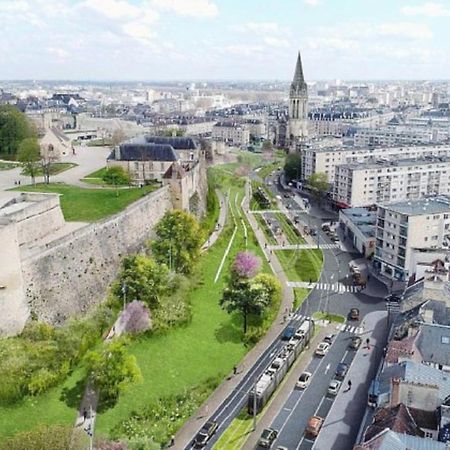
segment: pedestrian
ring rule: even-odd
[[[351,380],[348,380],[348,389],[346,390],[350,391],[352,386],[352,384]]]
[[[18,179],[18,184],[21,185],[21,181],[19,180]]]
[[[87,417],[87,411],[85,407],[83,410],[83,423],[86,421]]]
[[[370,340],[368,337],[366,340],[366,345],[367,349],[370,349]]]
[[[237,366],[233,366],[233,375],[236,375],[237,373]]]
[[[312,278],[309,279],[309,283],[311,286],[312,282]]]
[[[172,435],[170,442],[170,446],[174,446],[175,444],[175,437]]]
[[[283,323],[285,323],[287,319],[287,317],[285,314],[283,317]]]
[[[367,281],[371,280],[370,279],[370,274],[367,274]]]
[[[267,249],[267,243],[265,243],[264,246],[265,249]]]
[[[17,185],[17,181],[15,179],[14,184],[15,185]]]

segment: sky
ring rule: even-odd
[[[297,52],[301,51],[306,80],[348,79],[357,80],[396,79],[450,79],[450,0],[127,0],[0,0],[0,79],[98,80],[289,80],[293,76]]]

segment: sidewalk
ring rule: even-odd
[[[263,338],[249,352],[240,363],[238,367],[238,374],[227,378],[220,385],[192,416],[178,432],[175,437],[175,445],[170,448],[174,450],[182,450],[190,444],[202,425],[208,418],[222,403],[232,392],[241,380],[245,378],[248,372],[266,349],[279,335],[286,326],[283,317],[287,311],[291,311],[294,300],[294,296],[293,289],[287,286],[287,279],[281,265],[275,255],[270,255],[269,250],[265,246],[267,243],[264,233],[259,228],[253,214],[249,213],[249,184],[247,181],[246,188],[246,195],[243,207],[246,217],[271,268],[279,280],[282,287],[282,300],[278,314],[271,327]]]
[[[272,400],[266,408],[263,413],[258,416],[257,424],[255,430],[251,432],[242,449],[247,450],[254,449],[263,430],[271,425],[291,394],[300,375],[308,366],[313,356],[317,344],[322,341],[324,337],[328,334],[335,332],[335,324],[330,324],[321,329],[311,341],[308,347],[304,350],[292,367],[286,378],[273,396]]]
[[[368,314],[363,321],[365,332],[361,335],[363,342],[355,357],[343,384],[343,388],[337,396],[326,418],[321,432],[314,445],[314,450],[347,450],[353,448],[359,429],[359,424],[364,414],[366,408],[368,391],[372,380],[375,376],[378,365],[384,349],[387,324],[387,313],[383,311],[377,311]],[[351,392],[345,389],[348,379],[352,382]],[[365,339],[370,337],[370,350],[365,347]]]
[[[218,239],[225,225],[227,217],[228,211],[228,204],[224,197],[222,193],[219,189],[215,191],[219,201],[220,209],[219,215],[215,230],[211,234],[202,247],[201,250],[202,253],[209,249]]]

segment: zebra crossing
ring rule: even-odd
[[[358,293],[358,286],[350,286],[339,282],[331,283],[319,282],[315,283],[301,282],[287,282],[287,286],[294,288],[305,288],[314,289],[332,292],[339,293]]]
[[[363,334],[364,330],[364,328],[360,326],[356,326],[349,324],[343,323],[345,324],[339,324],[336,326],[336,330],[344,332],[353,333],[351,334],[359,335]],[[299,321],[306,320],[316,320],[310,316],[306,316],[299,313],[294,313],[296,314],[290,314],[289,317],[290,320],[295,320]],[[316,322],[317,324],[317,319]]]

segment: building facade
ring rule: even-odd
[[[441,248],[450,242],[450,197],[433,197],[412,201],[403,201],[385,205],[379,205],[377,212],[376,235],[376,246],[373,264],[375,272],[390,280],[404,282],[409,281],[414,263],[414,249],[421,248]]]
[[[241,147],[244,147],[248,145],[250,141],[250,133],[248,129],[243,125],[236,122],[219,122],[213,126],[212,131],[212,138],[214,139],[223,141],[228,144]]]
[[[419,199],[427,195],[450,195],[450,157],[428,157],[419,159],[381,160],[369,163],[358,163],[343,164],[336,166],[333,190],[333,198],[336,203],[344,207],[353,206],[351,207],[366,206],[387,202]]]

